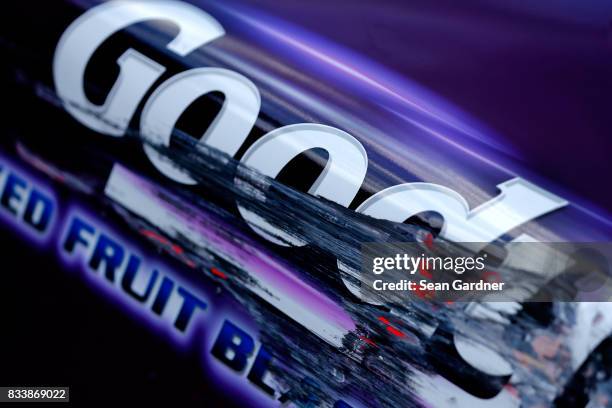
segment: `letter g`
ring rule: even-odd
[[[179,27],[179,33],[166,47],[180,56],[185,56],[202,45],[226,34],[223,27],[211,16],[199,9],[186,3],[171,1],[113,1],[90,9],[74,21],[63,34],[56,48],[53,64],[53,75],[57,93],[69,113],[86,126],[101,133],[118,137],[123,136],[138,105],[147,91],[166,69],[166,68],[131,48],[124,52],[117,61],[120,68],[120,73],[103,105],[94,105],[88,100],[84,90],[84,76],[87,65],[95,51],[113,34],[131,25],[149,20],[160,19],[169,20]]]

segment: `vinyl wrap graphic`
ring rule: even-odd
[[[418,241],[425,249],[437,241],[493,242],[501,247],[511,241],[574,242],[608,242],[612,237],[611,220],[604,208],[611,203],[604,195],[584,198],[584,189],[552,177],[545,164],[525,160],[518,146],[419,83],[360,52],[282,18],[289,7],[238,2],[131,2],[145,17],[101,40],[85,62],[82,87],[87,106],[57,93],[62,74],[60,53],[76,23],[120,3],[75,0],[36,5],[40,15],[2,32],[2,50],[7,55],[1,76],[13,105],[3,122],[2,154],[3,190],[7,189],[9,168],[33,186],[58,198],[52,237],[66,269],[74,268],[74,254],[63,247],[77,216],[92,230],[90,241],[80,243],[91,252],[103,233],[128,253],[131,245],[182,265],[178,271],[159,269],[141,309],[101,284],[100,297],[117,298],[117,311],[134,309],[134,319],[152,327],[151,336],[164,336],[156,327],[155,304],[162,305],[165,291],[193,302],[189,320],[168,322],[171,341],[179,348],[201,347],[228,398],[245,406],[402,407],[606,407],[610,396],[610,335],[612,331],[612,304],[604,302],[506,303],[446,303],[423,301],[389,307],[359,296],[362,242]],[[207,74],[232,85],[228,90],[202,85],[201,94],[183,96],[194,88],[179,85],[191,75]],[[224,31],[190,50],[199,27],[189,19],[209,18]],[[130,75],[129,61],[151,68],[128,84],[116,80]],[[339,142],[328,149],[308,144],[318,131]],[[208,328],[206,340],[190,334],[187,323]],[[297,151],[276,171],[270,170],[290,149]],[[11,6],[14,20],[28,14],[25,6]],[[167,21],[155,12],[154,3],[170,9]],[[287,142],[284,133],[302,135],[305,142]],[[333,167],[353,152],[348,169]],[[219,343],[236,348],[232,358],[225,355]],[[235,106],[241,113],[230,121],[222,119]],[[65,51],[73,68],[78,60],[72,48]],[[74,44],[85,49],[89,37],[75,37]],[[122,262],[121,273],[112,279],[124,279],[130,268]],[[104,281],[103,273],[88,271],[94,281]],[[188,19],[182,28],[172,19],[178,15]],[[338,182],[330,187],[325,180],[339,174]],[[46,35],[29,32],[40,23]],[[175,123],[167,123],[171,110],[177,110]],[[117,96],[115,110],[103,107]],[[99,30],[114,23],[101,19]],[[41,237],[26,237],[35,246]],[[608,181],[604,171],[594,179]],[[129,20],[128,11],[115,16]],[[16,223],[16,235],[26,227]],[[604,64],[611,65],[609,48]],[[232,342],[242,332],[242,343]]]

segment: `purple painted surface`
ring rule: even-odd
[[[546,2],[530,5],[489,2],[401,2],[385,0],[380,2],[273,2],[269,1],[209,3],[197,2],[223,22],[229,33],[269,50],[279,60],[320,81],[321,89],[332,82],[335,88],[362,99],[353,113],[372,122],[386,123],[385,133],[407,146],[419,142],[406,121],[406,116],[423,121],[423,116],[445,128],[444,136],[451,140],[439,148],[448,150],[433,159],[462,160],[456,167],[464,174],[470,171],[479,179],[498,179],[494,167],[485,162],[470,169],[470,156],[455,150],[454,143],[510,171],[536,181],[578,204],[609,219],[608,211],[612,208],[612,196],[604,186],[612,170],[608,157],[612,150],[610,105],[612,101],[612,44],[611,35],[612,5],[603,1],[584,4]],[[383,106],[383,112],[378,116],[368,104]],[[389,130],[389,122],[395,114],[395,128]],[[421,154],[431,154],[422,148]]]

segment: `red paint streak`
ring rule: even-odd
[[[150,238],[161,243],[165,245],[170,245],[170,242],[164,237],[156,233],[155,231],[143,229],[142,231],[141,229],[141,233],[148,238]]]
[[[178,255],[184,255],[184,249],[177,244],[172,243],[164,237],[158,234],[154,231],[145,229],[140,232],[145,236],[158,242],[170,248],[172,251]]]
[[[433,274],[426,269],[425,266],[425,262],[423,259],[420,266],[420,274],[425,277],[429,279],[431,279],[433,278]]]
[[[417,296],[422,299],[431,299],[435,298],[435,290],[424,290],[420,289],[420,286],[417,286],[414,291]]]
[[[370,345],[375,346],[373,347],[378,347],[376,343],[372,340],[364,336],[359,336],[360,339]]]
[[[214,275],[219,277],[223,279],[227,279],[227,277],[223,272],[218,269],[214,267],[213,266],[210,270]]]
[[[379,315],[378,320],[385,324],[387,327],[386,326],[387,331],[388,331],[394,335],[401,338],[405,337],[405,334],[391,325],[389,321],[384,317]]]
[[[185,264],[191,268],[196,268],[196,264],[191,260],[184,257],[185,250],[177,244],[172,244],[169,240],[152,230],[143,229],[139,232],[143,235],[148,238],[158,242],[167,247],[169,247],[172,252],[181,257],[181,259]]]
[[[431,250],[434,246],[434,239],[433,234],[429,233],[428,233],[425,238],[424,242],[427,248]]]
[[[397,329],[391,326],[387,326],[387,331],[388,331],[394,335],[401,338],[406,336],[405,335],[405,334]]]
[[[387,325],[390,325],[390,323],[385,317],[381,316],[377,318],[379,319],[378,320],[382,322]]]

